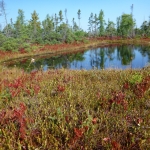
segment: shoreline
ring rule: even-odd
[[[15,53],[15,52],[10,54],[10,55],[11,56],[7,55],[7,51],[6,54],[6,56],[0,60],[0,65],[1,65],[6,62],[16,60],[25,59],[33,57],[35,58],[48,55],[50,56],[54,56],[62,54],[67,54],[76,52],[85,51],[86,49],[100,47],[110,46],[114,46],[123,44],[127,44],[144,45],[150,45],[150,39],[147,40],[143,39],[130,39],[112,40],[101,40],[101,41],[96,39],[88,40],[87,43],[78,43],[64,44],[64,43],[53,45],[36,45],[38,49],[31,51],[33,52],[25,53],[18,53],[20,52]],[[59,47],[56,49],[54,49],[54,47]]]

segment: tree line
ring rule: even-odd
[[[31,19],[26,22],[24,11],[20,9],[18,11],[18,15],[15,22],[10,18],[10,23],[8,23],[4,0],[0,0],[0,16],[4,16],[5,27],[0,30],[0,49],[10,51],[8,50],[18,51],[20,47],[28,49],[30,44],[34,43],[43,44],[56,44],[66,42],[64,43],[82,42],[86,42],[87,37],[114,37],[118,36],[120,37],[127,38],[125,37],[131,38],[143,36],[150,36],[150,21],[144,21],[139,29],[136,26],[136,22],[132,14],[123,14],[117,18],[115,22],[109,20],[106,22],[104,18],[104,11],[100,10],[99,14],[91,13],[89,17],[88,24],[88,31],[84,31],[80,26],[81,14],[80,8],[77,12],[78,20],[78,24],[73,17],[70,25],[68,22],[67,13],[67,9],[64,10],[64,13],[61,9],[58,13],[55,13],[55,15],[51,16],[47,14],[44,20],[40,22],[38,13],[34,10],[31,14]]]

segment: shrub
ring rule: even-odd
[[[45,44],[51,44],[49,40],[45,40],[44,43]]]
[[[31,51],[36,51],[38,48],[39,47],[35,45],[31,47]]]
[[[139,83],[142,81],[142,75],[141,75],[137,73],[133,75],[132,76],[130,80],[129,78],[129,82],[134,85],[134,84]]]
[[[51,45],[62,43],[60,42],[55,39],[53,39],[53,40],[49,42],[51,44],[53,44]]]
[[[73,43],[75,41],[73,37],[74,36],[69,35],[68,37],[67,35],[66,42],[69,43]]]
[[[17,39],[12,38],[8,38],[2,45],[3,50],[8,51],[18,51],[19,47],[19,43]]]
[[[43,44],[43,39],[40,37],[38,37],[38,39],[37,37],[33,43]]]
[[[30,48],[30,44],[28,43],[23,43],[23,46],[22,47],[26,49],[26,48]]]
[[[75,40],[78,41],[82,41],[84,39],[85,35],[86,34],[82,31],[76,31],[75,34]]]
[[[1,47],[4,42],[5,40],[6,42],[6,37],[2,34],[0,34],[0,45]]]
[[[90,42],[86,39],[85,39],[82,41],[86,44],[88,44]]]
[[[31,45],[28,43],[24,43],[23,42],[22,47],[26,52],[30,52],[31,50]]]

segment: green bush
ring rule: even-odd
[[[23,43],[22,46],[22,48],[24,48],[26,52],[30,52],[31,50],[31,45],[28,43]]]
[[[45,44],[51,44],[49,40],[45,40],[44,43]]]
[[[133,75],[132,75],[131,79],[129,81],[130,83],[134,85],[134,84],[139,83],[142,81],[142,75],[141,75],[137,73]]]
[[[31,47],[32,52],[33,51],[36,51],[38,48],[38,46],[35,46],[35,45]]]
[[[22,47],[26,49],[29,48],[30,48],[30,44],[28,43],[23,43],[23,46]]]
[[[86,39],[85,39],[82,41],[86,44],[88,44],[90,42]]]
[[[2,46],[2,45],[6,39],[6,37],[2,34],[0,32],[0,46]]]
[[[31,52],[31,48],[26,48],[25,51],[27,52]]]
[[[54,39],[50,41],[50,45],[51,43],[52,45],[62,43],[60,42],[55,39]]]
[[[68,43],[73,43],[75,40],[73,36],[69,34],[69,36],[67,36],[66,41]]]
[[[84,40],[85,34],[85,32],[81,31],[76,31],[75,34],[75,39],[76,41],[80,41]]]
[[[39,37],[35,39],[33,43],[43,44],[43,40],[42,37]]]
[[[8,38],[2,45],[3,50],[8,51],[18,51],[19,47],[19,43],[17,39],[12,38]]]

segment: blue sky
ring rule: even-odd
[[[133,15],[136,20],[137,26],[139,28],[144,20],[149,20],[150,12],[150,0],[143,0],[145,1],[139,0],[4,0],[6,7],[7,16],[8,20],[13,19],[14,23],[16,19],[18,14],[18,9],[22,9],[24,12],[26,21],[31,19],[31,14],[35,9],[39,16],[40,21],[44,20],[47,14],[51,16],[58,13],[61,9],[63,11],[63,15],[65,14],[64,12],[66,8],[67,10],[67,14],[70,26],[71,24],[72,26],[72,18],[75,18],[75,20],[78,24],[77,12],[79,8],[81,11],[81,18],[80,25],[82,29],[87,30],[88,28],[88,19],[91,13],[91,12],[98,15],[101,9],[104,11],[104,18],[107,24],[108,19],[116,23],[116,18],[124,13],[126,13],[130,14],[131,12],[131,6],[133,3]],[[0,19],[0,23],[4,26],[4,19],[1,15]]]

